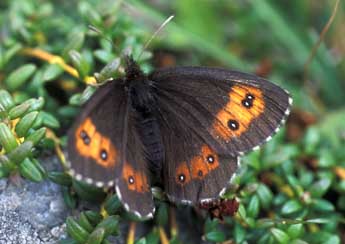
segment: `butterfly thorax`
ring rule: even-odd
[[[145,117],[150,114],[155,106],[155,100],[152,91],[152,82],[148,80],[147,76],[144,74],[138,65],[131,57],[127,57],[126,62],[126,67],[125,71],[126,71],[125,83],[127,88],[129,92],[129,96],[131,104],[134,110],[135,110],[140,114]]]

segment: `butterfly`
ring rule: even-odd
[[[178,67],[158,69],[149,74],[145,74],[131,56],[126,56],[125,73],[123,77],[113,79],[99,88],[83,107],[68,135],[68,154],[70,173],[78,180],[101,187],[113,187],[126,210],[142,218],[152,218],[155,209],[151,187],[156,186],[163,188],[170,201],[175,203],[198,204],[219,198],[226,190],[230,180],[235,174],[240,162],[240,156],[252,150],[258,149],[260,145],[268,141],[284,122],[290,111],[292,99],[287,91],[264,79],[250,74],[220,68],[202,67]]]

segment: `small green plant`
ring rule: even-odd
[[[46,176],[46,172],[34,156],[34,149],[45,137],[46,132],[44,112],[41,110],[44,104],[44,100],[42,98],[34,99],[29,99],[17,105],[15,103],[11,95],[5,90],[0,90],[0,112],[1,116],[0,121],[0,144],[2,148],[0,156],[0,177],[4,177],[19,172],[23,177],[36,182],[42,181]],[[14,84],[18,79],[22,79],[19,74],[17,75],[13,73],[8,77]]]

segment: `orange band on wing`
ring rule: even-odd
[[[96,127],[90,118],[87,118],[79,127],[76,131],[75,134],[76,148],[78,152],[81,156],[91,158],[96,161],[97,164],[103,167],[108,168],[113,168],[116,163],[117,152],[115,148],[112,144],[110,139],[104,136],[98,132]]]
[[[218,136],[222,137],[224,140],[228,140],[233,137],[238,137],[247,130],[254,119],[260,116],[264,111],[265,107],[265,103],[263,97],[262,91],[258,88],[253,87],[251,86],[240,85],[232,87],[228,95],[230,100],[216,116],[215,122],[213,124],[214,133]]]
[[[125,181],[126,182],[129,189],[129,190],[137,192],[148,192],[149,190],[148,181],[146,175],[142,172],[135,170],[130,164],[126,163],[125,163],[123,167],[122,176]]]
[[[208,145],[203,145],[199,154],[191,159],[190,164],[190,169],[186,162],[181,163],[176,170],[176,182],[183,185],[187,183],[193,179],[203,179],[208,174],[212,171],[219,167],[219,161],[218,156]]]

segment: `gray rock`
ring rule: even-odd
[[[34,183],[23,179],[20,186],[16,186],[10,183],[8,179],[0,179],[0,244],[15,244],[20,243],[41,244],[56,243],[65,237],[65,220],[69,212],[63,201],[60,186],[49,181],[45,181],[40,183]]]

